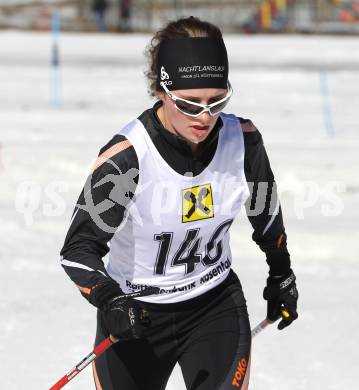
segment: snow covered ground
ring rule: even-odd
[[[51,36],[44,34],[10,32],[0,32],[0,262],[0,349],[1,389],[46,389],[92,349],[95,327],[95,311],[80,295],[59,265],[59,253],[73,208],[90,167],[100,147],[123,125],[152,103],[145,93],[143,49],[150,37],[139,35],[65,35],[61,36],[62,84],[62,109],[50,108],[50,63]],[[359,263],[359,177],[358,173],[359,159],[359,50],[358,39],[353,37],[243,36],[226,36],[231,65],[230,78],[236,92],[227,110],[252,119],[262,133],[279,186],[291,253],[300,293],[299,320],[287,330],[278,332],[273,325],[254,340],[251,390],[358,390],[357,367],[359,360],[358,311]],[[251,240],[251,229],[244,215],[235,224],[232,236],[235,270],[239,273],[247,297],[252,326],[265,317],[265,303],[261,297],[267,270],[263,255]],[[87,369],[68,385],[68,389],[93,389],[91,370]],[[177,366],[168,385],[168,390],[184,390],[180,371]]]

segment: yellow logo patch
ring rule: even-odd
[[[213,203],[212,189],[210,184],[206,184],[199,186],[193,187],[182,190],[182,223],[189,222],[204,219],[211,218],[214,216]]]

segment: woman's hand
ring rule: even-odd
[[[143,326],[149,325],[150,321],[147,312],[142,309],[136,300],[131,298],[115,297],[110,300],[105,306],[102,311],[110,335],[111,341],[116,342],[120,339],[122,340],[137,339],[143,337]]]
[[[264,299],[267,300],[267,319],[274,322],[282,316],[282,320],[278,323],[278,329],[281,330],[290,325],[295,320],[298,318],[297,308],[298,294],[295,281],[296,279],[292,269],[289,274],[280,276],[270,276],[267,280],[267,285],[264,289],[263,294]]]

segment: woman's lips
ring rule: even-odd
[[[205,134],[208,133],[209,129],[209,126],[204,126],[194,125],[196,126],[192,126],[192,130],[195,135],[200,136]]]

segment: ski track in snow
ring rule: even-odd
[[[46,33],[26,33],[10,31],[0,33],[0,176],[1,180],[0,231],[1,235],[0,258],[2,266],[0,286],[0,345],[1,389],[46,389],[67,372],[92,349],[95,329],[95,309],[84,300],[60,267],[59,254],[74,206],[87,174],[99,150],[121,126],[152,104],[145,91],[143,49],[150,39],[145,35],[63,34],[60,41],[63,108],[55,110],[49,106],[51,73],[49,68],[52,37]],[[228,35],[227,40],[230,62],[230,77],[235,93],[226,111],[252,119],[262,133],[280,191],[291,257],[297,277],[300,296],[299,321],[280,333],[272,325],[253,341],[251,383],[250,388],[256,390],[355,390],[359,388],[356,380],[359,344],[357,335],[359,262],[358,257],[359,178],[358,174],[359,118],[359,54],[357,37],[259,36],[253,37]],[[267,269],[264,256],[251,240],[251,228],[243,213],[235,224],[231,236],[235,269],[240,276],[247,299],[252,327],[265,317],[265,303],[262,298]],[[67,386],[69,390],[94,388],[89,367]],[[177,365],[168,385],[167,390],[185,390],[180,370]]]

